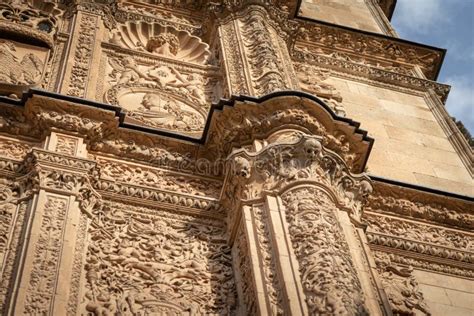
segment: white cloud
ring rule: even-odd
[[[470,133],[474,135],[474,84],[469,76],[453,76],[446,79],[446,80],[452,87],[448,97],[446,106],[450,115],[456,117],[457,120],[461,120]]]
[[[421,34],[425,34],[431,31],[432,28],[438,25],[442,22],[448,21],[446,14],[447,9],[445,6],[448,1],[442,0],[398,0],[396,10],[397,29],[402,36],[405,30]]]

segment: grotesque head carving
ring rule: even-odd
[[[373,189],[372,185],[367,180],[363,180],[359,182],[360,193],[362,197],[366,197],[367,196],[371,193],[372,193]]]
[[[316,160],[320,155],[322,151],[322,147],[321,143],[317,140],[313,138],[309,138],[311,139],[308,139],[304,142],[303,147],[305,153],[308,158],[312,160]]]
[[[250,178],[251,166],[250,162],[245,158],[243,157],[236,157],[234,160],[233,168],[234,172],[234,174],[238,176],[239,177],[246,178]]]

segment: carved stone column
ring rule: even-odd
[[[85,207],[89,202],[94,203],[95,198],[94,193],[89,183],[88,173],[94,168],[95,162],[86,159],[86,150],[81,138],[52,132],[45,142],[44,149],[33,148],[30,154],[25,158],[24,165],[26,175],[18,179],[21,196],[29,200],[20,237],[21,242],[17,250],[16,263],[17,268],[11,278],[15,283],[10,285],[9,304],[5,309],[5,315],[28,314],[40,314],[65,315],[66,311],[71,284],[74,253],[81,216],[80,204]]]
[[[368,251],[360,218],[363,202],[372,189],[369,178],[362,174],[357,175],[350,173],[342,158],[323,147],[320,137],[304,135],[300,132],[287,130],[270,136],[266,140],[254,142],[253,149],[241,149],[233,152],[229,159],[229,170],[225,185],[225,204],[229,210],[230,234],[234,240],[234,264],[241,303],[246,314],[275,315],[377,315],[386,314],[388,307],[375,280],[375,271],[367,259]]]
[[[239,95],[262,96],[276,91],[295,89],[298,84],[286,43],[280,35],[285,33],[277,24],[273,22],[266,9],[262,6],[252,5],[239,12],[231,14],[220,22],[219,34],[228,87],[230,95]]]

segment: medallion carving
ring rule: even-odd
[[[126,57],[121,60],[116,58],[109,58],[109,83],[112,87],[106,92],[105,99],[109,103],[118,105],[126,111],[125,121],[133,124],[199,136],[203,131],[210,103],[208,104],[209,96],[212,92],[209,87],[210,81],[204,78],[200,73],[185,73],[174,66],[161,64],[146,66],[137,63],[133,57]]]

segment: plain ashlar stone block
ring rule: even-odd
[[[388,119],[389,119],[391,123],[390,125],[396,126],[400,128],[406,129],[417,132],[423,133],[429,135],[440,137],[447,137],[437,121],[427,120],[419,118],[406,115],[397,115],[391,114],[393,115],[388,115]]]
[[[441,287],[423,284],[420,284],[419,287],[423,294],[424,299],[427,301],[437,302],[438,303],[448,305],[452,305],[450,300],[447,294],[445,289]]]
[[[431,163],[428,162],[424,159],[397,153],[398,152],[388,152],[388,159],[392,162],[390,163],[398,169],[404,170],[410,172],[416,172],[436,177],[436,174]]]
[[[393,167],[388,167],[385,165],[371,164],[369,160],[368,167],[368,171],[370,175],[378,176],[399,181],[409,183],[417,183],[417,180],[413,172],[403,170]]]
[[[445,191],[459,194],[469,196],[474,196],[474,189],[472,184],[468,184],[432,176],[418,173],[414,171],[414,175],[416,179],[416,183],[420,185],[429,187]]]
[[[394,126],[388,125],[384,125],[384,128],[389,138],[412,143],[422,146],[434,148],[452,152],[455,152],[455,149],[446,137],[442,137],[434,136],[401,128]]]
[[[451,305],[472,310],[474,316],[474,294],[472,293],[465,292],[448,289],[446,289],[446,293],[448,297],[451,302]]]
[[[467,170],[464,166],[460,167],[443,164],[433,164],[433,168],[437,177],[442,178],[453,181],[460,182],[472,185],[474,185],[474,181]]]
[[[425,284],[442,287],[449,289],[466,292],[474,294],[474,280],[456,277],[422,270],[414,270],[413,273],[417,280],[421,284]]]
[[[436,302],[429,301],[427,302],[431,315],[434,316],[472,316],[473,314],[473,310],[464,308],[457,307],[450,305],[440,304]]]
[[[404,103],[389,101],[383,100],[379,100],[379,103],[384,110],[393,114],[405,116],[409,116],[426,120],[436,122],[436,119],[432,113],[429,109],[423,109],[419,107]]]
[[[386,144],[390,151],[394,153],[401,154],[410,157],[418,158],[423,160],[428,161],[439,163],[446,164],[453,166],[463,167],[464,166],[462,162],[457,154],[451,151],[442,150],[418,145],[410,142],[393,139],[389,139]]]

